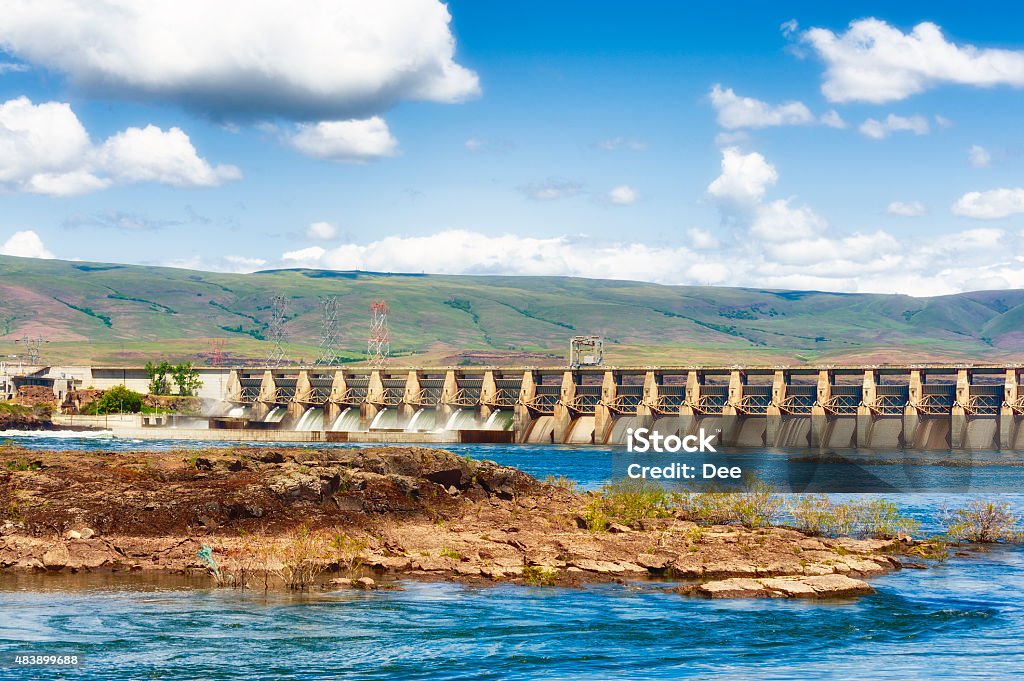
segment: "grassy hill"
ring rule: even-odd
[[[41,352],[46,362],[136,363],[150,359],[208,361],[211,338],[225,338],[225,356],[233,362],[263,358],[269,345],[265,339],[272,295],[287,296],[290,358],[314,360],[321,332],[320,296],[338,296],[344,349],[348,357],[358,361],[365,351],[371,301],[385,298],[390,305],[391,353],[413,362],[558,364],[565,359],[569,336],[594,332],[605,336],[608,361],[613,364],[763,362],[985,360],[1018,359],[1024,348],[1024,290],[988,291],[929,298],[903,296],[658,285],[645,283],[554,277],[401,275],[307,270],[285,270],[245,274],[225,274],[154,267],[0,257],[0,354],[19,353],[15,340],[27,334],[48,339]]]

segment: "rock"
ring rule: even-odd
[[[349,578],[334,578],[329,581],[329,583],[334,586],[345,587],[349,587],[353,586],[353,580]]]
[[[811,586],[797,579],[788,578],[764,578],[757,581],[773,592],[778,592],[789,598],[800,597],[813,597],[817,595],[817,591]]]
[[[700,585],[694,590],[697,594],[711,599],[728,598],[770,597],[774,595],[758,580],[746,578],[730,578],[730,579],[708,582]]]
[[[755,579],[743,578],[734,578],[704,583],[692,590],[696,593],[709,598],[746,598],[761,597],[816,598],[841,597],[871,593],[875,591],[865,582],[840,575],[822,575],[809,577],[788,577]]]
[[[81,539],[82,537],[81,533],[76,530],[69,530],[65,535],[65,539]]]
[[[642,567],[652,572],[661,572],[667,569],[669,563],[669,559],[665,557],[659,557],[652,554],[639,554],[635,562]]]
[[[802,578],[802,582],[812,587],[819,597],[836,597],[857,595],[874,593],[874,589],[864,581],[850,578],[842,575],[822,575]]]
[[[608,561],[581,559],[574,559],[570,564],[585,571],[603,574],[618,573],[626,571],[620,564]]]
[[[375,580],[369,577],[361,577],[355,581],[355,586],[367,590],[372,590],[377,588]]]
[[[809,563],[802,568],[805,575],[810,576],[834,574],[834,569],[830,566],[814,563]]]
[[[321,500],[322,484],[319,476],[306,473],[297,470],[286,474],[274,477],[267,482],[267,487],[277,496],[287,501],[317,501]]]
[[[70,557],[67,548],[61,543],[47,550],[42,557],[42,566],[49,570],[61,570],[66,566]]]
[[[81,539],[89,539],[97,536],[97,533],[92,529],[88,527],[84,527],[79,531]]]
[[[617,523],[612,523],[608,524],[607,531],[611,533],[627,533],[632,532],[632,529],[624,525]]]

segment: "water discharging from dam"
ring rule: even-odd
[[[330,430],[334,432],[353,432],[359,430],[360,420],[360,412],[359,408],[346,407],[339,415],[331,425]]]
[[[324,410],[320,408],[311,407],[304,412],[297,423],[294,429],[298,431],[318,431],[322,429],[324,424]]]
[[[411,432],[432,431],[436,428],[437,414],[436,410],[432,409],[419,409],[413,414],[405,428],[405,432]]]
[[[287,413],[287,409],[284,407],[277,406],[270,410],[264,419],[264,423],[279,423],[283,420]]]

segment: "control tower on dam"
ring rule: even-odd
[[[982,366],[654,367],[514,368],[446,368],[230,369],[221,399],[260,420],[275,412],[285,424],[296,424],[313,410],[322,410],[316,421],[326,430],[370,431],[377,429],[510,431],[514,442],[570,444],[625,444],[629,428],[646,427],[667,436],[716,431],[723,446],[814,448],[1024,449],[1024,397],[1019,392],[1022,366]]]
[[[714,433],[721,445],[735,447],[1024,450],[1024,394],[1019,390],[1024,365],[910,365],[562,367],[385,367],[201,367],[199,371],[210,428],[274,430],[276,440],[304,432],[307,440],[398,440],[582,444],[625,444],[630,428],[649,428],[665,436]],[[74,384],[102,389],[121,384],[144,393],[149,382],[143,367],[44,367],[39,373],[74,377]]]

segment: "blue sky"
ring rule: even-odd
[[[9,1],[0,22],[0,252],[16,255],[186,266],[239,271],[294,266],[450,273],[561,274],[681,283],[929,294],[1024,285],[1024,148],[1019,133],[1024,90],[1024,48],[1013,7],[1002,3],[805,3],[735,3],[714,8],[683,3],[540,2],[494,3],[418,0],[318,2],[176,2],[128,3],[43,0]]]

